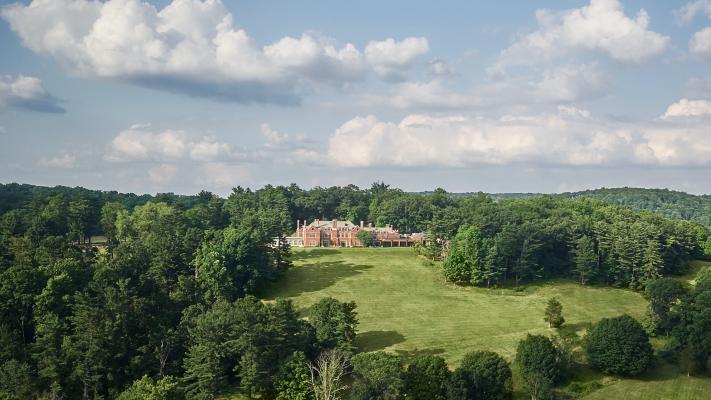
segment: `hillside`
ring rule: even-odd
[[[420,353],[438,354],[454,368],[466,352],[474,350],[490,350],[498,352],[509,360],[513,359],[517,342],[528,334],[554,335],[555,331],[547,327],[542,317],[547,299],[557,296],[563,304],[566,321],[564,332],[581,338],[590,324],[600,319],[626,313],[641,319],[645,315],[646,303],[641,294],[628,290],[599,286],[581,286],[571,281],[559,280],[529,286],[522,292],[505,289],[489,289],[458,286],[444,282],[438,265],[418,257],[409,249],[315,249],[294,251],[295,266],[278,282],[261,295],[268,299],[287,297],[302,310],[324,297],[329,296],[345,301],[356,301],[359,322],[356,343],[361,351],[384,350],[402,355],[406,360]],[[583,387],[600,387],[590,395],[595,399],[618,398],[614,395],[634,389],[637,399],[657,399],[655,392],[663,394],[674,393],[682,384],[684,399],[700,399],[699,394],[711,391],[711,381],[707,379],[689,378],[680,375],[674,367],[665,364],[639,379],[615,379],[587,371],[577,372],[572,381]],[[515,398],[526,398],[520,383],[515,379]]]

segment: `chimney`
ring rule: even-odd
[[[335,220],[332,220],[332,228],[335,229],[337,228],[337,220],[333,219]]]
[[[300,227],[300,221],[298,218],[296,221],[296,230],[298,231]]]
[[[360,223],[360,228],[363,229],[364,227],[364,221],[361,220]]]

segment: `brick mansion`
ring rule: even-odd
[[[362,220],[359,226],[349,221],[340,221],[336,220],[322,221],[317,219],[309,224],[297,220],[297,227],[294,235],[285,238],[288,244],[295,247],[362,247],[363,245],[357,237],[359,231],[364,230],[373,232],[374,246],[391,247],[413,247],[416,243],[425,244],[425,237],[423,233],[401,234],[390,225],[383,227],[373,227],[371,223],[365,226]]]

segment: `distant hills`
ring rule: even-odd
[[[651,189],[622,187],[624,188],[604,188],[574,192],[568,192],[550,195],[555,197],[572,198],[578,198],[585,197],[599,200],[607,203],[639,210],[645,210],[658,213],[668,218],[692,221],[711,226],[711,195],[695,195],[683,192],[664,189]],[[536,197],[545,195],[538,193],[492,193],[492,198],[499,200],[507,199]]]

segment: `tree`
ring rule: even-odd
[[[276,396],[275,400],[314,400],[314,395],[313,388],[310,382],[310,374],[309,365],[304,353],[296,351],[292,354],[280,367],[275,379],[275,388]]]
[[[408,399],[417,400],[447,400],[447,384],[450,379],[451,372],[448,368],[445,360],[440,356],[425,354],[414,356],[408,366],[405,375],[405,393]]]
[[[664,262],[661,255],[660,248],[660,243],[656,240],[649,239],[644,250],[643,261],[641,268],[640,282],[645,284],[650,281],[660,278],[664,267]]]
[[[551,340],[544,336],[528,334],[526,338],[520,341],[517,348],[515,363],[521,375],[532,400],[536,400],[544,397],[550,387],[558,381],[561,375],[561,362],[559,352]]]
[[[0,399],[7,400],[23,400],[32,398],[36,398],[30,366],[27,364],[13,359],[6,361],[0,365]]]
[[[476,227],[464,225],[460,228],[457,234],[451,242],[448,255],[444,263],[444,272],[445,276],[449,281],[459,283],[480,283],[484,280],[482,274],[486,258],[486,254],[481,233]]]
[[[651,365],[653,358],[653,351],[647,334],[637,320],[627,315],[623,315],[615,318],[605,318],[596,323],[589,329],[584,342],[584,348],[590,365],[597,369],[609,374],[634,376],[644,372]]]
[[[341,302],[332,298],[324,298],[309,308],[309,322],[314,327],[317,340],[322,348],[328,348],[337,349],[349,353],[353,352],[355,348],[354,342],[356,333],[357,318],[355,302]]]
[[[549,328],[554,328],[559,329],[565,321],[565,320],[562,314],[562,306],[560,302],[555,298],[551,298],[548,302],[545,311],[545,315],[544,320],[549,323]]]
[[[572,252],[574,259],[574,266],[573,270],[578,276],[581,284],[585,285],[588,282],[595,277],[597,269],[597,257],[594,240],[587,235],[583,235],[576,240],[575,240]]]
[[[649,301],[649,311],[655,324],[655,329],[668,335],[673,326],[674,318],[673,309],[678,300],[686,294],[686,290],[680,281],[670,278],[660,278],[647,283],[645,290],[645,294]]]
[[[341,400],[341,395],[348,387],[343,381],[349,366],[349,362],[345,355],[337,350],[327,349],[319,355],[314,363],[309,364],[310,374],[310,382],[316,400]]]
[[[166,376],[156,381],[144,375],[141,379],[134,381],[131,386],[116,397],[116,400],[171,400],[184,398],[178,379],[171,376]]]
[[[512,397],[512,373],[508,363],[499,354],[489,351],[475,351],[465,355],[459,367],[454,371],[450,391],[452,396],[465,399],[481,399],[504,400]]]
[[[351,400],[395,400],[400,399],[403,393],[404,385],[404,375],[402,361],[399,356],[380,351],[371,353],[360,353],[355,355],[351,360],[354,381],[351,394]]]
[[[362,229],[361,228],[356,235],[357,240],[360,242],[363,247],[370,247],[374,244],[375,236],[373,232],[368,230]]]

